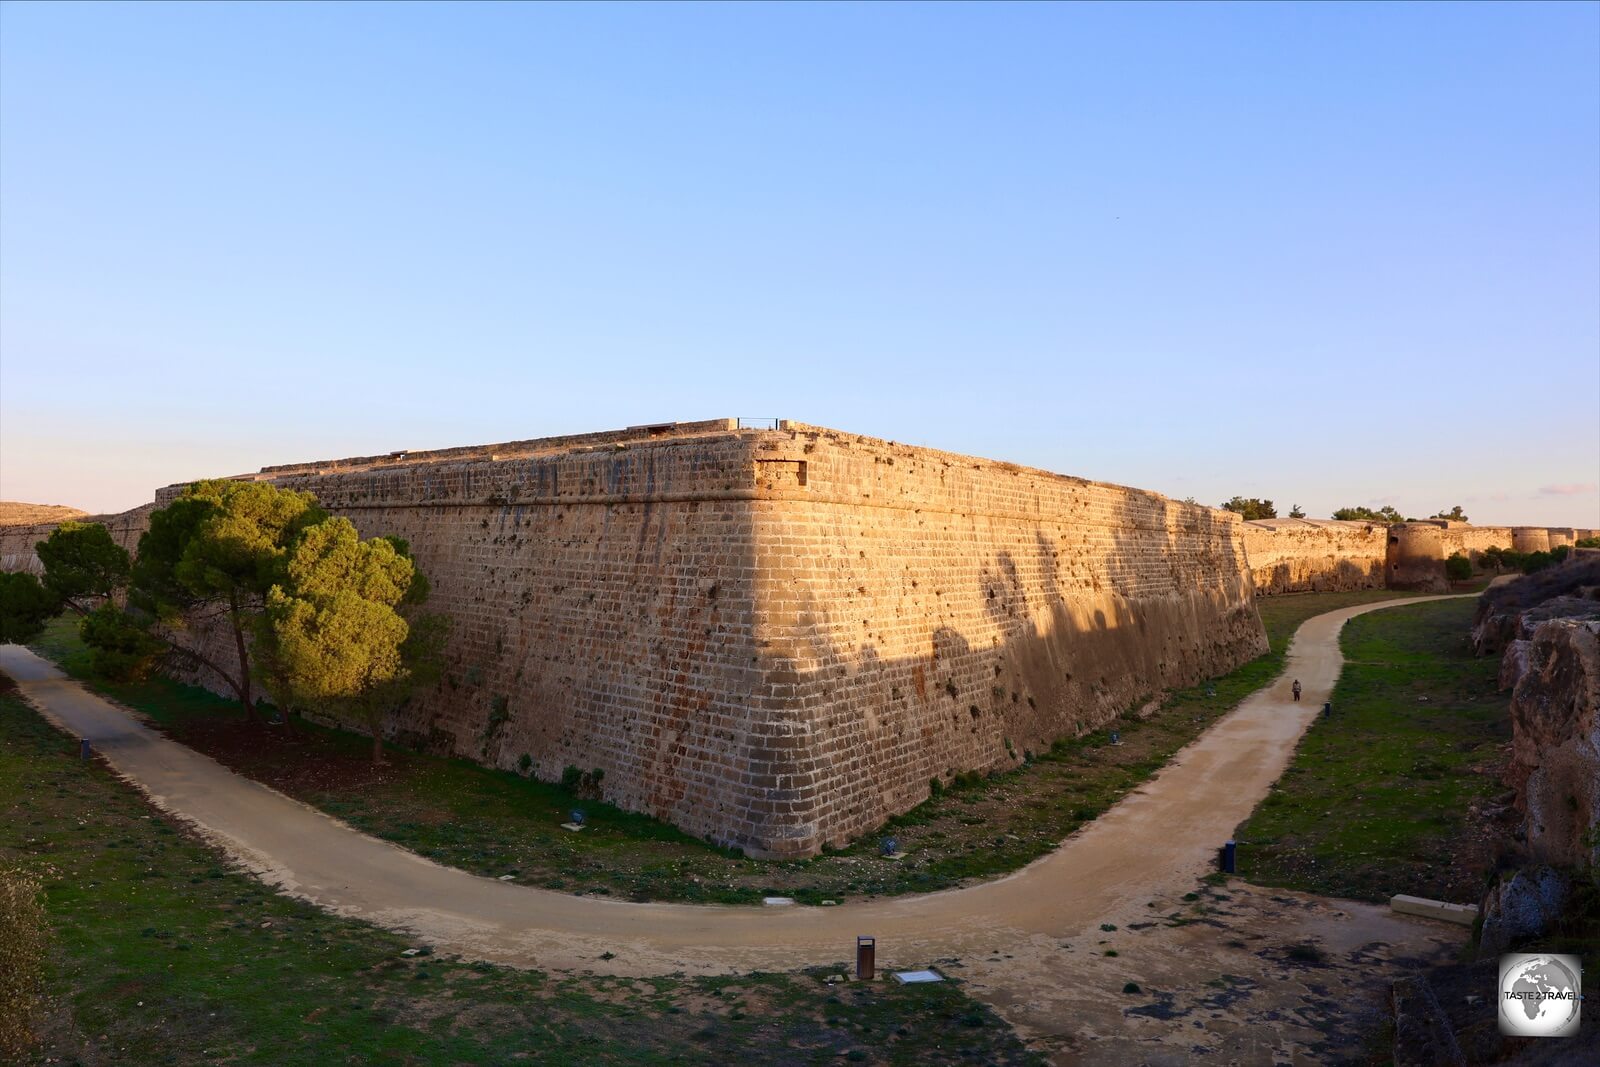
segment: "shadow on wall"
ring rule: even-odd
[[[757,804],[758,839],[733,842],[761,855],[804,855],[864,834],[927,798],[931,782],[963,771],[1010,768],[1059,739],[1090,731],[1165,690],[1220,675],[1268,650],[1241,550],[1231,526],[1198,509],[1146,497],[1143,517],[1122,502],[1096,558],[1070,557],[1077,525],[1032,523],[1031,539],[1018,523],[978,516],[956,517],[993,540],[1032,545],[1025,554],[1005,548],[962,570],[964,587],[936,581],[932,597],[914,581],[866,606],[838,594],[839,573],[799,583],[782,624],[794,637],[785,654],[764,659],[764,684],[779,697],[763,706],[783,725],[744,750],[748,766],[775,785]],[[870,633],[871,619],[927,619],[921,654],[886,656]],[[901,559],[876,559],[873,570],[926,570],[926,540],[908,537],[887,539]],[[894,644],[906,645],[904,624]]]

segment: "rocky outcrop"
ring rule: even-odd
[[[1479,959],[1497,956],[1514,946],[1542,936],[1560,918],[1571,891],[1571,880],[1564,874],[1546,865],[1535,865],[1523,869],[1491,888],[1480,906],[1482,922],[1479,944]]]
[[[1498,677],[1498,688],[1500,692],[1512,691],[1528,669],[1531,640],[1514,640],[1505,646]]]
[[[1473,625],[1472,639],[1475,652],[1480,655],[1499,654],[1513,641],[1529,639],[1539,623],[1557,618],[1577,618],[1600,619],[1600,557],[1574,560],[1487,590],[1479,599]]]
[[[1526,646],[1526,663],[1514,687],[1511,705],[1513,752],[1506,778],[1517,794],[1516,805],[1526,818],[1529,851],[1536,860],[1559,866],[1586,867],[1600,860],[1600,708],[1600,621],[1557,619],[1537,624]]]

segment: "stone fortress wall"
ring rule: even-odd
[[[601,770],[604,798],[757,855],[806,856],[864,833],[927,797],[931,781],[965,771],[1010,767],[1059,738],[1094,729],[1162,690],[1221,674],[1266,650],[1252,598],[1260,592],[1373,587],[1391,580],[1390,530],[1369,524],[1282,520],[1262,524],[1146,492],[787,422],[759,431],[717,420],[482,446],[271,467],[245,477],[307,490],[363,532],[403,535],[434,589],[430,608],[453,618],[447,677],[390,727],[399,741],[500,766],[558,779],[566,766]],[[1432,535],[1404,539],[1413,565],[1420,545],[1511,544],[1510,532],[1431,525]],[[0,554],[7,569],[38,569],[32,547],[52,526],[0,528]],[[157,503],[105,520],[131,550],[152,509],[182,491],[176,485],[158,492]]]
[[[1600,530],[1565,528],[1482,526],[1447,520],[1426,520],[1395,524],[1326,520],[1276,519],[1247,521],[1243,525],[1243,541],[1258,596],[1296,592],[1386,588],[1439,592],[1449,591],[1443,562],[1457,552],[1478,566],[1484,551],[1491,548],[1513,549],[1520,552],[1546,551],[1560,545],[1572,546],[1577,540],[1600,536]]]
[[[0,571],[33,573],[42,576],[43,568],[35,550],[37,543],[47,537],[60,524],[56,522],[5,526],[0,524]],[[114,515],[84,515],[72,521],[105,524],[114,540],[131,553],[135,551],[138,540],[148,526],[149,515],[159,505],[151,503]]]
[[[1058,738],[1091,729],[1159,690],[1221,673],[1265,650],[1233,516],[1142,492],[787,423],[779,430],[738,430],[733,423],[703,423],[622,434],[270,469],[257,476],[306,490],[364,532],[403,535],[433,586],[432,608],[453,617],[450,677],[394,725],[407,741],[510,769],[527,753],[540,777],[557,778],[566,766],[600,770],[606,799],[761,855],[800,856],[849,840],[927,798],[931,779],[1015,764]]]
[[[1246,521],[1243,525],[1243,542],[1258,596],[1295,592],[1347,590],[1384,587],[1387,531],[1385,524],[1334,520],[1275,519]]]

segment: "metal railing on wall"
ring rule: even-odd
[[[780,429],[782,420],[778,418],[747,418],[741,417],[736,420],[738,429],[749,429],[772,430]]]

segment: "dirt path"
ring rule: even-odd
[[[858,933],[877,937],[880,964],[920,967],[939,960],[961,960],[961,976],[1025,1032],[1047,1035],[1077,993],[1064,991],[1072,972],[1061,946],[1103,940],[1100,923],[1127,926],[1169,911],[1215,863],[1216,852],[1286,767],[1299,738],[1331,690],[1342,664],[1337,633],[1357,613],[1441,598],[1420,597],[1343,609],[1310,619],[1295,633],[1284,676],[1256,693],[1180,753],[1157,776],[1049,854],[1011,876],[964,889],[823,907],[752,908],[620,902],[512,885],[447,868],[363,834],[290,798],[246,779],[145,727],[23,647],[0,646],[0,668],[17,682],[24,696],[67,732],[92,738],[97,750],[164,809],[191,822],[244,866],[290,893],[336,912],[413,934],[443,951],[505,964],[629,975],[787,971],[851,958]],[[1392,918],[1380,909],[1340,902],[1333,912],[1359,928],[1358,941],[1382,941],[1420,954],[1461,937],[1451,929]],[[1302,702],[1293,703],[1288,688],[1295,677],[1305,688]]]

